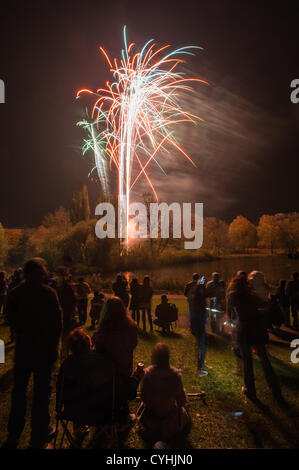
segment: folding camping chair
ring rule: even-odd
[[[62,428],[62,434],[58,448],[61,449],[66,437],[70,446],[73,448],[80,448],[84,438],[79,442],[72,433],[69,428],[69,425],[75,423],[91,427],[99,428],[98,437],[100,434],[107,443],[106,448],[118,448],[119,444],[118,431],[118,426],[115,415],[116,391],[115,387],[116,383],[116,377],[114,371],[112,380],[111,401],[111,417],[107,423],[107,419],[101,421],[101,416],[95,416],[88,418],[81,423],[79,422],[77,418],[64,409],[63,390],[64,392],[64,376],[62,376],[61,384],[59,392],[56,397],[56,427],[54,439],[53,448],[57,449],[57,444],[60,424]],[[101,396],[99,392],[99,397]]]
[[[158,318],[154,320],[154,324],[166,331],[168,333],[173,332],[174,330],[174,325],[177,326],[178,314],[178,309],[175,304],[169,303],[169,307],[167,312],[166,312]]]

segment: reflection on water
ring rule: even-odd
[[[276,284],[281,279],[289,279],[293,271],[299,271],[299,260],[290,260],[285,256],[257,256],[255,257],[240,257],[232,258],[181,265],[165,267],[160,267],[156,269],[151,269],[146,271],[138,270],[126,274],[128,278],[132,278],[134,275],[140,279],[146,274],[149,274],[152,278],[157,280],[165,278],[171,278],[181,282],[185,282],[189,280],[194,272],[198,272],[200,275],[204,275],[209,280],[213,271],[220,272],[222,280],[229,281],[238,270],[243,270],[248,273],[253,270],[260,270],[264,272],[266,280],[272,284]]]

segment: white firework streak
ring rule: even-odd
[[[103,188],[107,185],[106,163],[106,154],[118,170],[118,193],[120,209],[124,215],[125,222],[120,218],[120,228],[121,236],[128,242],[130,192],[141,176],[145,177],[157,200],[159,200],[149,175],[149,165],[152,160],[163,170],[158,161],[158,157],[172,148],[179,152],[192,164],[196,166],[194,162],[178,144],[174,135],[174,126],[183,122],[191,122],[195,124],[202,118],[185,110],[180,104],[180,97],[184,91],[194,91],[188,82],[199,82],[207,84],[206,81],[196,78],[185,78],[183,73],[178,73],[175,69],[177,65],[185,61],[178,57],[182,55],[194,55],[189,49],[203,49],[195,46],[182,47],[161,57],[161,52],[170,47],[168,44],[155,50],[153,40],[148,41],[140,52],[133,54],[134,42],[127,46],[126,31],[124,26],[124,47],[120,64],[116,58],[112,63],[104,48],[100,47],[109,65],[114,78],[113,82],[106,81],[106,88],[100,88],[95,92],[88,89],[82,89],[78,91],[77,98],[83,93],[87,93],[97,96],[91,114],[93,121],[88,129],[91,137],[96,164]],[[136,164],[137,176],[131,182],[132,170]]]

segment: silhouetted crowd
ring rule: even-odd
[[[31,375],[33,375],[33,391],[31,417],[31,448],[44,448],[52,437],[57,447],[58,427],[62,426],[62,438],[67,437],[71,447],[80,447],[92,427],[94,431],[92,443],[94,447],[116,448],[137,420],[140,434],[149,447],[165,448],[178,446],[189,433],[191,425],[188,399],[179,371],[170,365],[170,353],[166,343],[157,343],[152,352],[152,364],[145,369],[142,363],[133,368],[133,354],[138,342],[138,330],[141,318],[144,333],[148,322],[151,335],[155,323],[164,335],[169,335],[178,318],[178,308],[163,294],[152,321],[152,304],[153,290],[149,276],[145,276],[141,285],[135,277],[129,285],[124,275],[119,274],[112,286],[114,296],[107,298],[104,293],[97,290],[93,292],[82,276],[74,283],[69,268],[61,265],[54,274],[47,271],[45,260],[33,257],[8,280],[4,272],[0,272],[0,308],[11,333],[11,342],[15,342],[14,379],[8,427],[8,437],[2,448],[16,448],[25,425],[26,407],[26,393]],[[231,335],[233,352],[236,358],[237,368],[232,373],[244,376],[243,392],[253,401],[257,400],[255,387],[252,354],[259,356],[267,382],[276,400],[283,403],[279,382],[272,367],[267,350],[268,332],[283,325],[298,329],[299,289],[299,274],[295,273],[290,281],[281,280],[274,293],[266,282],[261,271],[253,271],[249,275],[240,270],[230,282],[227,288],[217,272],[209,282],[195,273],[192,280],[186,284],[184,293],[188,301],[191,334],[196,338],[198,377],[208,376],[206,361],[207,327],[216,335]],[[53,381],[56,385],[56,427],[50,427],[49,403]],[[136,415],[131,413],[129,402],[139,397],[141,403]],[[94,334],[90,337],[83,328],[87,321],[89,301],[89,313]],[[55,381],[55,363],[59,357],[61,366]],[[71,422],[72,433],[68,427]]]
[[[276,400],[281,404],[285,404],[278,381],[268,356],[267,345],[269,338],[269,332],[280,328],[283,323],[287,327],[291,327],[290,316],[290,311],[293,317],[293,328],[298,330],[299,287],[299,274],[295,272],[292,279],[288,282],[281,280],[278,287],[273,291],[265,281],[264,274],[260,271],[253,271],[248,275],[243,271],[238,271],[231,281],[226,290],[225,283],[220,278],[219,273],[213,273],[211,281],[206,284],[204,276],[200,277],[196,272],[193,276],[193,280],[186,284],[185,293],[189,304],[190,326],[191,332],[197,340],[197,365],[199,378],[207,375],[209,366],[205,363],[206,349],[206,328],[209,323],[212,332],[221,335],[229,333],[232,339],[232,348],[236,358],[237,369],[231,372],[235,375],[244,375],[244,382],[243,392],[250,399],[257,402],[253,366],[252,354],[255,353],[259,356],[266,380]]]
[[[169,349],[165,343],[157,343],[153,350],[151,366],[144,370],[143,363],[133,369],[133,353],[138,341],[137,333],[141,312],[144,332],[148,321],[151,333],[153,329],[151,309],[152,289],[149,276],[145,277],[142,286],[134,278],[129,287],[123,275],[119,274],[112,286],[115,296],[105,299],[104,293],[97,291],[92,293],[88,283],[81,277],[75,284],[68,268],[60,265],[54,275],[47,272],[44,260],[35,257],[26,263],[23,270],[18,269],[8,283],[2,272],[2,304],[6,320],[11,329],[11,342],[15,341],[14,379],[8,428],[8,436],[3,448],[16,448],[25,425],[26,407],[26,394],[30,376],[33,375],[33,392],[31,416],[31,436],[30,447],[35,448],[44,448],[52,437],[56,443],[58,424],[63,426],[62,437],[67,436],[71,446],[80,447],[91,426],[95,431],[92,443],[96,447],[117,447],[120,438],[138,421],[140,433],[150,446],[166,441],[168,445],[188,434],[191,422],[187,409],[187,399],[179,371],[170,366]],[[169,331],[169,320],[177,319],[177,308],[169,303],[166,296],[162,296],[162,302],[157,308],[156,324],[165,332]],[[55,429],[50,426],[49,403],[55,370],[54,366],[58,357],[62,361],[56,383],[56,408],[57,420]],[[91,295],[90,308],[91,326],[96,328],[92,338],[81,328],[87,321],[88,302]],[[129,401],[136,399],[139,383],[141,404],[136,416],[130,413]],[[73,429],[72,435],[67,428],[67,423],[72,423]],[[126,312],[130,301],[131,316]]]

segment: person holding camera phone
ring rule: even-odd
[[[196,338],[197,344],[196,357],[197,355],[197,373],[199,377],[203,377],[209,374],[204,370],[206,351],[206,324],[207,320],[206,299],[206,295],[205,278],[203,275],[197,282],[194,298],[194,313],[190,323],[191,334]]]

